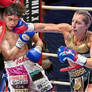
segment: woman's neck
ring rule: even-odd
[[[86,31],[80,35],[74,35],[74,42],[76,45],[80,45],[81,43],[87,39],[87,31]]]
[[[84,41],[87,37],[87,31],[84,32],[78,35],[74,35],[74,41],[80,41],[78,42]]]

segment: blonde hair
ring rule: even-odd
[[[83,21],[86,23],[84,24],[90,24],[91,26],[92,21],[92,17],[90,13],[88,11],[84,10],[78,10],[75,12],[75,14],[79,14],[84,16],[85,17]]]

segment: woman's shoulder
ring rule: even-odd
[[[87,32],[87,39],[89,48],[90,47],[92,43],[92,32],[90,31]]]

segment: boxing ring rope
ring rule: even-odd
[[[51,80],[50,82],[53,84],[63,85],[70,86],[72,84],[68,82],[64,82]]]
[[[85,10],[92,11],[92,7],[76,7],[64,6],[52,6],[42,5],[42,9],[51,10],[74,10],[72,11],[79,10]]]
[[[42,52],[43,57],[44,56],[47,56],[58,57],[57,54],[49,53]]]

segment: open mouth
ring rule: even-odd
[[[78,31],[74,29],[73,32],[75,34],[79,33],[78,32]]]
[[[77,32],[77,30],[72,30],[75,32]]]
[[[74,33],[77,33],[77,30],[74,29],[74,31],[73,29]]]

